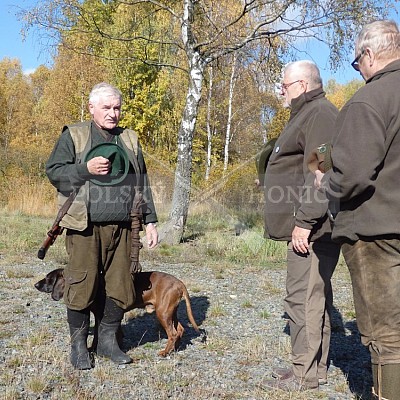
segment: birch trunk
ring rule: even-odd
[[[207,151],[206,170],[205,179],[208,180],[210,175],[211,167],[212,144],[212,140],[211,117],[212,98],[213,86],[213,67],[212,64],[209,68],[209,87],[207,103],[207,119],[206,123],[207,129]]]
[[[228,112],[226,132],[225,138],[224,155],[224,165],[223,170],[226,171],[228,167],[229,157],[229,146],[231,139],[232,112],[233,97],[234,89],[236,81],[236,77],[237,57],[235,52],[233,58],[232,69],[230,79],[229,91],[228,108]]]
[[[203,82],[203,76],[206,63],[205,63],[196,47],[196,41],[192,31],[191,22],[194,18],[194,0],[184,0],[184,10],[182,22],[182,37],[184,44],[189,66],[188,87],[184,109],[181,124],[178,133],[178,151],[170,218],[160,231],[160,239],[170,244],[176,244],[181,241],[186,223],[189,207],[191,187],[192,165],[192,156],[193,140]]]

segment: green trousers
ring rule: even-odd
[[[127,223],[119,224],[100,224],[90,223],[87,229],[81,232],[67,229],[66,242],[66,249],[69,256],[69,262],[64,271],[65,279],[64,301],[67,307],[73,310],[82,310],[90,306],[96,299],[100,290],[104,291],[103,297],[106,296],[114,300],[117,305],[123,309],[127,309],[133,305],[135,298],[133,281],[130,272],[131,229]]]
[[[375,394],[381,394],[382,398],[393,400],[400,400],[400,239],[379,239],[375,240],[359,240],[352,244],[343,244],[342,251],[351,275],[357,323],[361,336],[362,343],[369,349],[373,366],[374,390]]]
[[[318,386],[318,379],[327,379],[327,365],[331,332],[331,314],[333,299],[331,278],[336,266],[340,252],[340,246],[332,242],[311,242],[308,255],[296,253],[292,248],[292,243],[288,243],[286,293],[285,309],[289,317],[289,321],[292,351],[293,372],[298,378],[302,379],[308,384]]]

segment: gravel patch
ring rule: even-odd
[[[202,330],[198,334],[188,323],[184,301],[179,306],[179,318],[185,327],[185,334],[179,350],[166,358],[161,358],[156,354],[165,346],[166,336],[158,325],[154,315],[140,312],[133,318],[131,312],[124,324],[124,348],[133,359],[133,364],[121,367],[103,359],[96,359],[96,367],[89,371],[76,371],[69,365],[69,336],[64,303],[51,300],[50,296],[36,290],[33,284],[58,265],[33,261],[29,264],[0,267],[0,365],[0,399],[147,399],[255,399],[330,399],[368,399],[372,382],[368,352],[361,344],[354,316],[350,279],[344,265],[338,267],[333,280],[335,300],[334,320],[328,376],[329,384],[321,387],[318,391],[291,393],[268,389],[264,382],[271,378],[272,367],[290,364],[290,343],[283,311],[283,302],[286,271],[283,265],[273,263],[269,266],[236,266],[222,271],[206,265],[141,263],[144,270],[157,270],[171,273],[184,281],[190,293],[194,316]]]

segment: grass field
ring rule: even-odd
[[[236,236],[237,222],[240,218],[233,220],[232,215],[226,218],[205,212],[199,213],[195,212],[189,216],[183,242],[178,245],[167,245],[161,242],[156,252],[142,252],[140,257],[156,258],[168,262],[173,258],[176,262],[183,261],[195,264],[199,261],[216,262],[221,266],[232,264],[251,263],[262,265],[268,262],[282,262],[285,258],[286,246],[284,242],[277,242],[266,240],[263,236],[263,229],[261,223],[261,217],[256,215],[246,217],[251,220],[250,227],[241,231],[240,235]],[[0,238],[0,263],[14,263],[23,262],[27,257],[36,256],[53,222],[53,217],[42,217],[29,215],[18,212],[10,212],[2,210],[0,214],[0,229],[3,233]],[[64,247],[64,236],[60,235],[47,254],[45,259],[63,264],[68,260]]]

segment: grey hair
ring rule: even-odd
[[[377,58],[390,59],[400,57],[400,36],[398,24],[391,20],[378,20],[365,25],[360,32],[357,37],[355,45],[355,52],[356,56],[362,53],[365,49],[370,48],[377,57]]]
[[[96,104],[102,96],[103,97],[108,96],[112,96],[118,98],[122,104],[122,94],[120,90],[112,85],[105,82],[101,82],[101,83],[96,84],[92,89],[89,95],[89,103]]]
[[[296,79],[303,80],[307,81],[309,85],[309,89],[311,90],[322,87],[322,80],[319,69],[315,63],[309,60],[299,60],[301,61],[289,62],[285,67],[285,73],[290,72]]]

